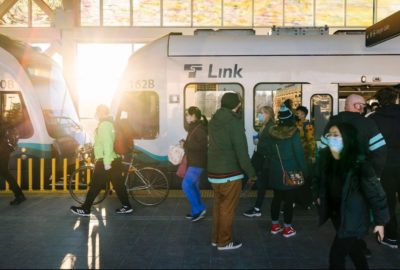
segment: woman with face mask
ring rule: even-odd
[[[257,151],[253,154],[252,161],[253,165],[256,170],[258,176],[257,181],[257,189],[258,189],[256,201],[254,207],[243,213],[244,216],[251,217],[261,217],[261,209],[264,199],[268,182],[268,172],[269,162],[267,154],[268,150],[268,146],[267,143],[270,139],[268,131],[270,127],[275,124],[275,115],[272,107],[268,106],[263,106],[257,116],[258,120],[261,125],[258,135]],[[254,157],[258,156],[258,158]]]
[[[321,151],[318,169],[317,185],[315,187],[319,205],[320,226],[330,218],[337,233],[331,246],[329,262],[331,269],[345,269],[345,258],[349,255],[357,269],[368,269],[368,264],[363,251],[361,239],[368,233],[370,222],[370,210],[372,208],[374,231],[379,242],[384,236],[384,225],[388,222],[389,216],[385,193],[371,165],[369,165],[359,147],[357,140],[357,129],[348,123],[341,123],[328,127],[329,132],[325,136],[329,146]]]

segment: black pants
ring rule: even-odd
[[[400,197],[400,177],[399,179],[400,171],[400,167],[395,165],[394,166],[390,165],[386,165],[383,171],[381,178],[381,182],[386,194],[389,209],[390,217],[390,221],[386,224],[385,229],[385,236],[393,240],[398,240],[397,229],[397,225],[396,208],[397,200],[396,195]]]
[[[275,221],[279,219],[280,207],[283,200],[284,206],[283,208],[284,212],[284,223],[289,224],[291,224],[293,216],[293,201],[294,203],[296,189],[292,189],[294,190],[288,190],[284,191],[280,190],[274,190],[274,196],[272,200],[271,207],[271,218],[274,222]]]
[[[369,269],[368,265],[367,260],[363,252],[362,243],[358,238],[354,237],[344,238],[340,238],[336,235],[331,247],[330,251],[329,260],[329,269],[345,269],[345,258],[349,255],[354,264],[356,269]]]
[[[257,187],[257,196],[255,204],[255,207],[261,209],[265,196],[267,187],[268,185],[268,171],[267,169],[263,169],[261,173],[258,176],[257,183],[256,181]]]
[[[95,165],[93,176],[93,180],[88,192],[86,199],[82,207],[89,211],[95,199],[101,190],[106,186],[107,182],[111,180],[112,183],[118,197],[122,204],[122,205],[131,207],[129,200],[128,195],[126,188],[124,184],[122,173],[123,171],[123,167],[120,159],[115,159],[111,165],[111,169],[107,171],[104,169],[104,165],[102,161],[97,161]]]
[[[9,154],[5,153],[0,153],[1,158],[0,165],[0,174],[8,183],[10,188],[14,194],[15,197],[18,197],[23,195],[23,193],[21,189],[18,185],[16,179],[11,174],[9,171],[8,167],[9,161]]]

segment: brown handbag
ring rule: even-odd
[[[298,170],[286,171],[284,168],[280,153],[278,145],[276,143],[276,147],[278,155],[282,170],[283,174],[282,180],[283,178],[283,184],[287,186],[300,186],[304,185],[304,177],[303,172]]]

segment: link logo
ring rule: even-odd
[[[190,71],[188,73],[188,77],[191,78],[195,78],[196,76],[196,72],[198,71],[202,71],[202,64],[185,64],[184,66],[184,70],[186,71]]]
[[[241,74],[243,68],[239,68],[238,64],[236,64],[231,68],[216,68],[212,65],[214,64],[209,64],[208,69],[208,78],[243,78]],[[188,73],[188,77],[191,78],[196,78],[197,71],[202,71],[203,69],[203,65],[201,64],[186,64],[185,63],[184,68],[185,71],[189,71]]]

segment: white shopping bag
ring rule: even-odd
[[[169,147],[168,155],[168,159],[173,165],[177,165],[181,163],[182,160],[185,153],[183,148],[179,145],[173,145]]]

